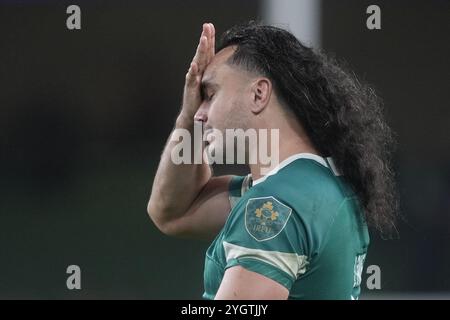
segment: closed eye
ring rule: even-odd
[[[201,95],[202,100],[210,101],[214,96],[214,95],[218,88],[218,84],[214,82],[211,80],[203,80],[200,87]]]
[[[202,92],[201,96],[202,100],[209,101],[212,99],[215,93],[210,93]]]

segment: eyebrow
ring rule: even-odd
[[[207,89],[205,88],[213,87],[217,87],[218,85],[217,83],[212,80],[210,79],[212,78],[208,78],[207,80],[203,79],[201,83],[201,87]]]

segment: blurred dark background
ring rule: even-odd
[[[263,1],[168,1],[0,1],[0,298],[53,299],[91,298],[196,299],[202,295],[204,252],[210,243],[169,238],[159,232],[147,216],[146,205],[161,152],[180,106],[184,76],[195,49],[203,22],[213,22],[219,34],[234,24],[254,19],[265,19]],[[399,144],[395,159],[403,216],[397,240],[383,240],[374,232],[366,266],[375,264],[381,267],[381,290],[369,290],[363,286],[362,298],[450,296],[450,120],[449,97],[450,88],[449,1],[340,1],[322,0],[321,5],[321,47],[347,64],[359,76],[373,85],[384,101],[387,118],[396,133]],[[82,272],[82,290],[69,291],[66,286],[66,267],[71,264],[80,265]],[[82,14],[82,30],[71,31],[66,28],[66,9],[69,4],[79,4]],[[378,4],[382,11],[382,29],[374,31],[366,29],[366,7],[371,4]]]

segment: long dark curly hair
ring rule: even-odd
[[[239,66],[249,71],[258,73],[270,79],[277,95],[286,107],[292,111],[301,123],[312,142],[322,155],[332,157],[337,168],[358,196],[363,209],[365,219],[369,225],[381,231],[383,235],[390,234],[395,230],[395,224],[398,208],[398,203],[393,171],[391,165],[391,156],[395,143],[392,132],[383,115],[381,102],[371,87],[360,82],[353,73],[345,71],[335,60],[302,44],[294,35],[282,29],[253,22],[235,26],[223,34],[217,51],[234,44],[237,48],[228,63]]]

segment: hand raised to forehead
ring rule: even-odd
[[[192,71],[190,75],[197,76],[203,74],[207,66],[211,61],[214,56],[215,52],[215,29],[212,23],[204,23],[202,33],[200,37],[196,52],[191,63],[191,67],[189,71]]]
[[[215,29],[213,23],[204,23],[202,31],[197,48],[189,69],[186,75],[186,79],[183,100],[183,111],[186,111],[188,117],[193,116],[198,109],[201,103],[201,96],[200,87],[201,81],[204,71],[215,55]]]

